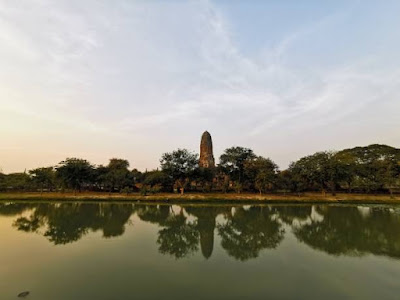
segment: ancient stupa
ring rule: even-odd
[[[203,168],[214,168],[215,166],[215,162],[214,158],[213,153],[212,139],[210,133],[206,130],[202,135],[201,139],[200,150],[200,155],[199,166]]]

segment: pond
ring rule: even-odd
[[[146,205],[130,203],[3,203],[0,207],[0,299],[17,299],[17,294],[28,291],[27,299],[292,299],[335,299],[342,298],[365,299],[398,299],[400,292],[400,206],[306,205],[249,205],[245,206],[219,205]]]

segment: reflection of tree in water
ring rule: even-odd
[[[218,225],[218,232],[222,239],[221,244],[228,254],[236,259],[243,261],[258,257],[259,253],[262,249],[275,249],[284,238],[284,230],[279,222],[273,218],[274,212],[270,207],[261,207],[253,206],[248,209],[244,209],[243,207],[236,208],[235,213],[229,217],[226,224]]]
[[[288,205],[284,206],[279,206],[273,207],[274,209],[279,215],[280,220],[285,223],[289,225],[292,225],[295,220],[301,221],[305,221],[306,220],[310,217],[312,209],[312,205]]]
[[[71,203],[65,203],[61,204],[37,204],[29,217],[20,217],[14,222],[14,226],[19,230],[29,232],[39,232],[41,228],[44,234],[49,240],[55,244],[64,244],[77,241],[90,230],[94,231],[103,230],[103,237],[112,237],[122,235],[124,232],[126,223],[133,212],[133,205],[129,204],[119,205],[121,204],[93,204]]]
[[[192,254],[198,250],[198,232],[196,231],[194,222],[189,222],[183,212],[183,208],[181,206],[179,213],[175,213],[171,206],[157,205],[159,206],[144,206],[139,208],[137,214],[141,220],[150,222],[158,225],[163,228],[159,230],[158,234],[157,243],[159,246],[160,253],[164,254],[168,254],[175,257],[177,259],[183,258],[188,255]]]
[[[298,227],[294,227],[293,231],[298,240],[305,243],[314,249],[321,250],[332,255],[352,255],[361,256],[369,253],[377,255],[384,255],[392,257],[400,258],[400,215],[388,208],[378,207],[367,208],[368,214],[364,214],[356,207],[324,206],[316,207],[317,212],[323,216],[323,220],[317,221],[313,221],[309,224],[304,224]]]
[[[13,216],[21,214],[25,211],[30,209],[35,205],[24,203],[0,203],[0,215],[7,216]]]
[[[36,232],[45,236],[54,244],[64,244],[79,240],[90,231],[102,231],[104,237],[113,237],[122,235],[125,229],[125,225],[135,210],[142,221],[157,224],[160,228],[158,232],[157,242],[160,253],[171,255],[176,258],[182,258],[200,250],[205,258],[211,257],[214,246],[214,232],[216,226],[221,239],[221,245],[231,257],[243,261],[257,257],[262,249],[275,249],[284,238],[282,223],[289,225],[297,239],[315,249],[320,250],[332,255],[357,255],[372,254],[400,258],[400,215],[397,210],[386,207],[366,207],[362,209],[352,206],[332,206],[324,205],[314,207],[312,215],[312,206],[275,206],[265,207],[253,206],[248,209],[238,206],[233,214],[230,206],[213,207],[195,206],[181,207],[177,209],[167,205],[142,205],[103,203],[63,203],[59,204],[49,203],[0,203],[0,215],[11,216],[25,215],[17,218],[13,225],[19,230],[27,232]],[[227,220],[221,224],[216,224],[216,219],[219,214],[224,214]]]
[[[125,231],[125,225],[134,211],[134,206],[131,204],[106,204],[105,207],[101,206],[101,211],[98,225],[100,226],[97,229],[93,228],[93,230],[101,229],[103,232],[103,236],[107,238],[110,237],[115,237],[123,235]]]
[[[193,222],[188,222],[182,211],[178,214],[170,216],[167,221],[164,228],[159,231],[159,236],[157,242],[159,245],[159,249],[160,253],[173,255],[177,258],[182,258],[197,251],[198,249],[198,241],[199,235],[197,231]]]
[[[171,255],[178,259],[183,258],[198,251],[200,243],[201,252],[205,258],[209,258],[212,254],[214,242],[214,230],[216,226],[216,216],[220,213],[228,209],[225,207],[199,207],[193,206],[184,208],[180,206],[179,213],[175,213],[171,206],[161,205],[157,206],[141,206],[137,211],[139,218],[143,221],[151,222],[158,225],[163,228],[159,230],[157,242],[159,246],[160,253]],[[189,214],[195,216],[197,219],[193,221],[188,220],[187,216],[184,214],[184,210]]]
[[[169,205],[142,205],[137,207],[137,214],[139,218],[143,221],[163,226],[169,217],[171,212],[171,206]]]

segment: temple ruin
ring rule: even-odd
[[[202,134],[200,148],[200,153],[199,166],[203,168],[214,168],[215,166],[215,160],[213,155],[213,151],[212,140],[210,133],[206,131]]]

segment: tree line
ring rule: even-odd
[[[400,149],[376,144],[365,147],[359,147],[337,151],[324,151],[300,158],[298,161],[292,162],[286,170],[279,170],[278,166],[271,159],[256,155],[252,149],[241,147],[233,147],[226,149],[220,157],[218,165],[214,168],[199,168],[199,155],[186,149],[179,149],[162,155],[159,169],[143,172],[130,168],[129,162],[124,159],[112,158],[106,166],[95,166],[85,159],[75,158],[67,158],[56,166],[37,168],[24,173],[0,174],[0,191],[38,191],[42,192],[55,191],[72,191],[76,193],[84,191],[97,191],[113,193],[126,193],[139,192],[145,195],[161,192],[221,192],[226,193],[230,192],[285,193],[295,193],[299,195],[308,191],[330,192],[334,196],[336,192],[361,193],[394,193],[400,189]]]

